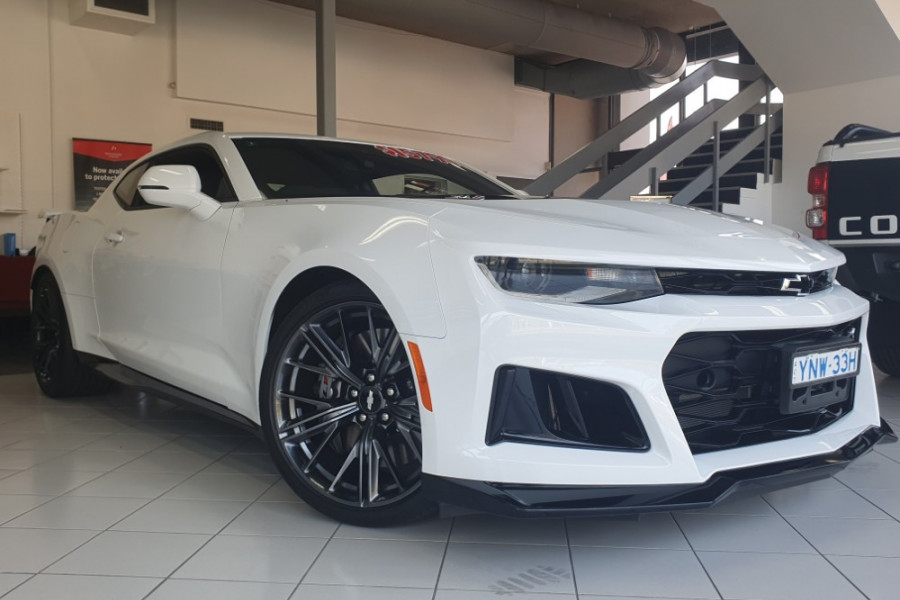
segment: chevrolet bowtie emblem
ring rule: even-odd
[[[792,277],[784,278],[781,287],[781,291],[786,292],[792,292],[799,296],[808,295],[812,290],[813,283],[811,278],[807,275],[803,274],[799,274]]]

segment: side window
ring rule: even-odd
[[[144,200],[137,189],[140,178],[150,166],[170,164],[195,166],[201,179],[201,192],[223,203],[236,201],[237,197],[214,151],[210,148],[198,145],[177,149],[158,155],[136,167],[123,178],[115,189],[115,195],[120,205],[127,210],[135,210],[157,208]]]
[[[149,166],[146,162],[137,166],[124,176],[114,190],[114,194],[121,206],[126,209],[136,208],[135,201],[140,205],[145,205],[137,190],[137,186],[140,178]]]

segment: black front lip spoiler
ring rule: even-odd
[[[522,517],[557,517],[598,516],[701,508],[708,507],[725,499],[758,494],[829,477],[872,448],[879,441],[897,441],[897,436],[883,419],[879,427],[871,427],[839,449],[830,453],[716,473],[702,484],[637,485],[633,486],[570,486],[494,483],[448,478],[423,474],[423,492],[437,502],[447,503],[505,516]]]

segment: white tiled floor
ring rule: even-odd
[[[457,516],[388,529],[367,529],[338,524],[307,508],[281,481],[262,444],[250,435],[165,402],[129,393],[71,401],[53,401],[40,396],[31,375],[0,376],[0,595],[4,600],[64,598],[106,599],[363,600],[485,600],[511,596],[523,600],[739,599],[744,600],[898,600],[900,592],[900,444],[883,445],[833,479],[734,502],[703,511],[649,514],[637,519],[511,521],[484,515]],[[900,379],[880,380],[882,412],[900,431]]]

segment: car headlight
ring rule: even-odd
[[[603,305],[621,303],[662,295],[664,291],[654,269],[633,267],[525,258],[490,256],[480,256],[475,259],[480,268],[498,287],[506,292],[548,300],[570,303]]]

